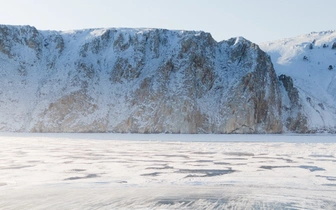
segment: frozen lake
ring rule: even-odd
[[[1,133],[0,141],[0,209],[336,209],[336,135],[331,135],[220,135],[153,135],[111,134],[23,134]]]

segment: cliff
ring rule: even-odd
[[[29,26],[10,26],[0,25],[0,131],[31,132],[121,132],[144,133],[281,133],[287,120],[283,115],[289,111],[282,106],[284,84],[279,80],[269,56],[256,45],[241,37],[231,39],[227,41],[216,42],[209,33],[190,31],[172,31],[160,29],[95,29],[63,32],[49,31],[39,31]],[[285,130],[297,131],[297,126],[286,126]],[[300,117],[297,113],[293,120],[294,125]]]

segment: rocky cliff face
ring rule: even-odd
[[[281,86],[270,59],[258,46],[242,38],[235,38],[227,41],[217,42],[207,32],[173,31],[158,29],[97,29],[67,32],[40,31],[28,26],[0,26],[0,131],[45,132],[124,132],[147,133],[279,133],[283,131]]]

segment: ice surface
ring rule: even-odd
[[[27,134],[1,133],[0,138],[0,209],[7,209],[336,209],[336,138],[332,135],[307,135],[303,136],[279,135],[143,135],[121,134]]]

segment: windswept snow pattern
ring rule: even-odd
[[[131,135],[97,134],[1,134],[0,139],[0,198],[0,209],[306,209],[336,209],[336,147],[335,136],[324,136],[236,135]]]

